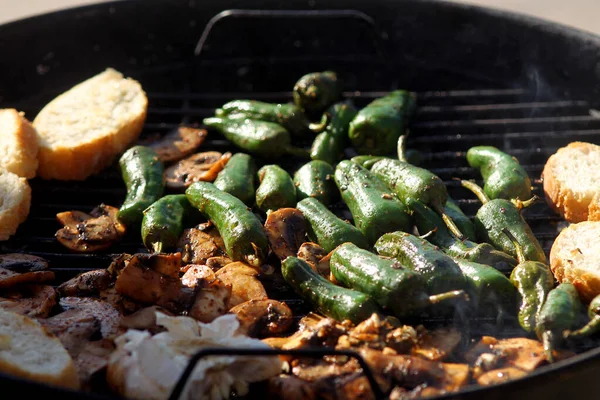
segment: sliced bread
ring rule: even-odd
[[[550,264],[553,274],[559,282],[570,282],[576,286],[582,300],[591,301],[596,295],[600,294],[600,259],[597,255],[600,251],[600,221],[585,221],[573,224],[563,229],[553,244],[550,254]]]
[[[83,180],[107,167],[113,160],[138,138],[145,120],[147,108],[147,98],[140,84],[134,80],[124,78],[120,72],[110,68],[105,71],[81,83],[54,99],[40,111],[33,123],[37,131],[40,146],[38,175],[45,179],[72,180]]]
[[[565,147],[561,148],[547,160],[542,174],[543,184],[546,199],[549,205],[569,222],[579,222],[589,220],[600,221],[600,147],[594,144],[582,142],[572,142]]]
[[[10,172],[4,171],[0,171],[0,241],[5,240],[16,233],[18,227],[27,217],[29,213],[31,200],[31,189],[26,179],[18,176]]]
[[[53,385],[76,389],[80,386],[77,372],[71,357],[58,338],[48,333],[37,321],[22,315],[0,309],[0,372]]]
[[[26,178],[31,178],[35,177],[38,166],[38,141],[36,131],[28,120],[20,113],[14,109],[0,109],[0,168]]]

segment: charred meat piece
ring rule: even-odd
[[[34,283],[42,283],[47,282],[53,280],[55,276],[54,272],[50,271],[39,271],[19,273],[2,267],[0,267],[0,289],[7,289],[21,284]]]
[[[118,208],[112,207],[103,204],[93,210],[88,214],[78,211],[68,211],[57,214],[57,219],[63,226],[55,235],[58,241],[64,246],[76,252],[88,253],[107,249],[121,238],[125,233],[125,225],[119,222],[117,218]]]
[[[224,314],[229,310],[229,303],[232,291],[230,284],[224,282],[217,278],[213,270],[206,266],[191,265],[182,278],[183,284],[188,287],[198,288],[194,302],[189,311],[190,316],[201,322],[207,323]]]
[[[88,296],[97,295],[102,291],[109,288],[113,280],[111,274],[105,269],[94,270],[79,274],[73,278],[59,285],[57,289],[61,296]]]
[[[461,332],[451,326],[447,328],[442,328],[430,331],[421,331],[418,341],[418,345],[413,348],[412,353],[413,355],[417,355],[432,361],[438,361],[443,360],[451,354],[459,344],[461,340]]]
[[[75,362],[82,383],[87,384],[93,375],[107,366],[109,356],[115,348],[111,340],[123,331],[119,324],[121,316],[118,311],[109,304],[98,300],[88,298],[66,297],[60,300],[60,305],[65,311],[40,322],[48,331],[59,338]]]
[[[0,254],[0,267],[14,272],[21,273],[29,272],[44,271],[48,269],[48,262],[44,259],[40,257],[32,255],[19,253],[10,253],[8,254]]]
[[[195,298],[196,293],[196,288],[185,286],[179,278],[174,278],[156,271],[144,265],[142,261],[135,255],[128,261],[126,266],[122,269],[115,282],[115,288],[118,293],[131,298],[135,301],[143,304],[152,305],[157,305],[175,313],[179,313],[188,310]]]
[[[268,390],[269,398],[285,400],[314,400],[318,399],[311,383],[292,375],[283,375],[282,375],[268,379]]]
[[[214,236],[197,228],[185,229],[178,243],[178,248],[181,249],[182,255],[182,261],[187,264],[205,265],[209,258],[226,256],[224,245],[220,246],[222,240],[215,240]]]
[[[166,135],[161,139],[150,144],[149,147],[153,149],[164,164],[180,160],[195,152],[196,149],[202,145],[207,135],[206,129],[197,129],[189,127],[180,126]]]
[[[230,312],[237,315],[240,325],[240,330],[245,334],[252,337],[272,335],[282,333],[288,330],[293,321],[292,316],[292,312],[286,304],[272,299],[264,300],[250,300],[231,308]]]
[[[284,260],[289,256],[296,256],[301,245],[306,241],[306,237],[308,226],[303,214],[298,210],[294,208],[283,208],[268,214],[265,224],[265,229],[270,245],[272,251],[280,260]]]
[[[228,152],[224,154],[214,151],[200,153],[194,154],[182,160],[166,169],[165,174],[166,186],[171,189],[178,190],[183,190],[195,182],[204,181],[211,182],[215,180],[218,174],[225,166],[233,154]]]
[[[227,265],[219,270],[215,273],[216,277],[226,284],[231,285],[231,297],[228,304],[228,310],[237,305],[245,302],[249,300],[263,300],[268,298],[266,291],[264,287],[257,277],[259,273],[257,270],[242,262],[235,262]]]
[[[0,303],[0,307],[9,311],[32,317],[44,318],[48,316],[57,302],[57,293],[53,287],[44,285],[30,284],[32,285],[21,285],[20,287],[1,292]]]

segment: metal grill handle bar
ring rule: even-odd
[[[293,350],[271,349],[245,349],[223,348],[208,348],[199,351],[191,357],[189,362],[170,395],[169,400],[178,400],[183,391],[185,385],[197,363],[203,358],[216,355],[253,356],[272,356],[287,355],[297,357],[301,357],[320,358],[324,356],[345,356],[356,359],[361,367],[365,376],[369,382],[371,389],[376,400],[384,400],[385,396],[368,365],[360,355],[353,351],[345,350],[337,350],[329,348],[321,349],[299,349]]]

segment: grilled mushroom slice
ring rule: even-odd
[[[205,265],[208,259],[214,257],[222,257],[226,256],[224,245],[221,246],[222,240],[220,237],[216,239],[214,232],[208,233],[196,228],[185,229],[180,239],[177,247],[181,250],[183,262],[188,264]]]
[[[519,378],[527,375],[527,372],[517,368],[513,367],[506,367],[500,369],[492,370],[481,375],[477,380],[478,384],[485,386],[490,385],[496,384]]]
[[[59,285],[57,289],[61,296],[84,296],[97,295],[103,290],[108,289],[111,284],[113,279],[110,273],[105,269],[95,270],[89,271],[79,274],[73,278]]]
[[[270,213],[267,217],[265,224],[265,230],[272,250],[279,259],[283,260],[290,256],[296,256],[301,246],[306,240],[307,229],[308,225],[302,213],[298,210],[294,208],[283,208]]]
[[[189,311],[189,315],[201,322],[207,323],[211,322],[217,317],[226,313],[229,308],[229,304],[232,291],[231,285],[218,279],[212,269],[206,266],[200,265],[191,265],[182,278],[182,281],[185,286],[199,288],[194,301]]]
[[[242,262],[235,262],[227,265],[219,270],[215,273],[216,277],[226,284],[231,285],[231,297],[228,303],[228,310],[237,305],[245,302],[249,300],[263,300],[268,298],[266,291],[264,287],[257,277],[259,273],[257,270]]]
[[[4,268],[14,272],[22,273],[29,272],[43,271],[48,269],[48,262],[44,259],[40,257],[27,254],[17,253],[0,254],[0,268]]]
[[[119,222],[117,218],[118,209],[114,207],[102,204],[87,214],[80,211],[68,211],[57,214],[57,219],[63,226],[55,235],[60,243],[71,250],[84,253],[105,250],[120,239],[125,233],[125,225]]]
[[[28,272],[22,273],[14,272],[8,269],[0,267],[0,289],[5,289],[13,287],[20,284],[29,283],[40,283],[47,282],[53,280],[55,276],[54,272],[50,271],[40,271]]]
[[[207,135],[207,131],[203,129],[199,129],[188,127],[180,126],[157,141],[154,142],[149,145],[157,154],[160,160],[164,163],[168,163],[180,160],[195,152],[196,149],[202,145]]]
[[[292,312],[286,304],[272,299],[264,300],[250,300],[231,308],[230,312],[237,315],[240,325],[240,330],[245,334],[252,337],[272,335],[282,333],[288,330],[293,321],[292,316]]]
[[[9,311],[32,317],[46,318],[57,303],[57,293],[52,286],[32,284],[30,285],[22,285],[17,288],[13,288],[2,293],[0,299],[0,307]]]
[[[204,181],[212,182],[233,155],[229,152],[223,154],[215,151],[209,151],[192,155],[167,168],[165,172],[166,186],[171,189],[178,190],[183,190],[195,182]]]

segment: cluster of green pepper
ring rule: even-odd
[[[151,149],[141,146],[130,148],[119,161],[128,192],[118,217],[129,225],[141,223],[142,239],[149,251],[160,252],[175,248],[184,226],[198,212],[219,229],[229,257],[259,267],[269,254],[269,244],[259,216],[250,207],[263,214],[281,208],[294,207],[301,211],[309,225],[309,237],[330,254],[331,279],[322,277],[300,258],[290,257],[282,261],[282,274],[285,280],[320,312],[335,319],[359,322],[375,312],[389,312],[401,318],[451,312],[469,298],[469,313],[497,318],[500,324],[506,315],[518,314],[518,321],[525,331],[538,333],[552,361],[552,349],[567,337],[578,338],[600,330],[599,299],[590,305],[590,325],[576,331],[581,304],[573,285],[563,284],[556,287],[543,250],[521,213],[521,209],[532,203],[530,179],[516,159],[493,147],[479,146],[468,150],[467,161],[473,167],[479,169],[485,184],[483,189],[472,182],[463,181],[462,185],[475,193],[483,203],[472,222],[449,197],[443,181],[430,171],[410,163],[404,148],[408,124],[415,107],[415,95],[405,91],[396,91],[371,103],[358,112],[350,102],[341,101],[341,87],[334,72],[306,74],[294,87],[294,104],[270,104],[244,100],[229,102],[216,111],[216,117],[203,120],[207,126],[215,128],[236,146],[248,152],[235,154],[213,183],[201,182],[192,184],[183,195],[164,195],[164,168]],[[310,154],[312,160],[301,167],[291,176],[279,165],[269,164],[258,169],[253,155],[266,160],[280,155],[304,156],[305,150],[292,146],[292,136],[321,130],[314,140]],[[328,208],[341,198],[353,216],[353,225],[339,218]],[[350,144],[362,155],[343,161],[343,151]],[[308,117],[320,114],[322,123],[310,124]],[[398,159],[384,156],[397,147],[399,151]],[[421,237],[410,234],[415,226]]]

